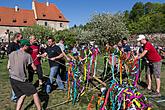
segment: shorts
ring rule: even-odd
[[[160,61],[161,62],[156,62],[152,63],[150,62],[147,67],[147,74],[154,74],[156,78],[160,78],[161,68],[162,62]]]
[[[30,96],[36,93],[37,93],[37,92],[36,88],[32,85],[32,83],[27,82],[23,82],[10,78],[11,85],[14,92],[18,98],[22,96],[23,95]]]

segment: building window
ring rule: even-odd
[[[27,23],[27,20],[24,20],[23,23]]]
[[[43,17],[47,16],[45,15],[47,14],[43,14]]]
[[[63,27],[63,23],[60,23],[60,27]]]
[[[62,16],[59,16],[59,18],[62,18]]]
[[[12,23],[13,21],[15,24],[16,20],[17,19],[13,19]]]
[[[48,23],[46,22],[43,23],[45,24],[43,25],[48,26]]]
[[[1,23],[1,19],[0,17],[0,21]]]

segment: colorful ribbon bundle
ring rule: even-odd
[[[109,83],[106,84],[103,82],[104,89],[101,90],[101,96],[98,97],[97,105],[96,109],[103,110],[138,110],[145,109],[150,110],[151,108],[143,94],[141,94],[137,88],[137,84],[140,73],[140,60],[126,59],[126,58],[125,54],[120,51],[116,54],[115,52],[106,56],[105,72],[104,76],[108,76],[109,73],[110,78]],[[68,100],[72,100],[73,105],[74,104],[79,100],[80,96],[82,96],[85,94],[89,87],[89,83],[90,79],[95,77],[96,75],[97,60],[98,54],[98,48],[85,48],[81,50],[81,55],[71,56],[72,60],[69,64],[68,71]],[[87,109],[92,110],[93,106],[92,102],[94,99],[94,95],[93,95]],[[107,69],[109,65],[110,70],[108,74]],[[101,79],[95,78],[99,81]]]
[[[145,95],[141,94],[137,88],[137,83],[140,73],[140,60],[126,60],[128,61],[123,60],[122,53],[118,54],[119,55],[114,55],[114,52],[109,59],[111,60],[110,67],[111,65],[111,70],[112,80],[111,78],[109,85],[108,83],[108,87],[101,91],[101,97],[98,97],[97,108],[97,109],[102,110],[145,110],[143,109],[150,110],[152,105],[148,104],[147,99],[143,96]],[[126,74],[126,78],[122,77],[123,73]],[[115,68],[116,70],[117,67],[117,69],[116,73],[115,72]],[[118,74],[119,74],[119,76],[117,75],[114,74]],[[115,65],[117,65],[116,69]],[[88,109],[90,109],[89,107]],[[117,61],[119,62],[116,62]]]
[[[132,87],[124,87],[124,85],[122,85],[114,83],[110,85],[110,88],[106,89],[102,92],[102,96],[99,98],[98,99],[98,100],[102,99],[102,97],[106,97],[105,96],[107,97],[103,99],[105,100],[102,100],[102,104],[100,101],[98,101],[98,108],[101,110],[110,110],[108,109],[115,110],[142,110],[147,109],[145,110],[150,110],[151,108],[147,101],[147,100],[136,88]]]
[[[87,90],[90,78],[96,75],[97,58],[98,54],[98,48],[94,48],[88,49],[90,48],[85,48],[81,50],[81,55],[77,54],[76,56],[71,56],[72,59],[70,63],[69,62],[68,73],[68,100],[72,99],[73,104],[75,104],[75,102],[79,100],[79,97],[83,95],[85,92],[85,90]]]

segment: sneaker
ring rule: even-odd
[[[157,97],[161,97],[161,94],[157,92],[153,93],[152,96],[153,98]]]
[[[11,99],[12,102],[17,103],[17,100],[15,99]]]
[[[147,93],[150,94],[154,93],[153,92],[152,89],[147,89]]]

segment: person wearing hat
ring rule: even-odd
[[[41,110],[41,106],[40,99],[39,99],[37,91],[33,85],[27,81],[27,66],[30,65],[31,65],[34,70],[36,70],[36,68],[32,61],[32,57],[26,51],[29,47],[30,46],[30,42],[28,40],[24,39],[22,39],[21,41],[20,39],[20,44],[21,48],[17,51],[15,51],[9,54],[9,60],[8,64],[9,74],[11,86],[13,90],[17,97],[17,101],[16,110],[20,110],[22,107],[24,100],[26,96],[30,96],[33,95],[35,106],[36,104],[37,110]]]
[[[137,41],[141,41],[139,42],[144,45],[143,48],[144,46],[143,52],[138,56],[136,56],[136,59],[139,59],[145,56],[149,62],[149,65],[147,69],[147,74],[148,86],[147,88],[150,92],[151,90],[151,75],[153,74],[155,76],[156,80],[156,92],[151,96],[155,97],[159,97],[161,96],[160,91],[160,81],[161,83],[160,79],[161,67],[162,63],[161,62],[162,58],[161,57],[158,53],[157,51],[151,43],[146,39],[145,35],[139,35]]]

